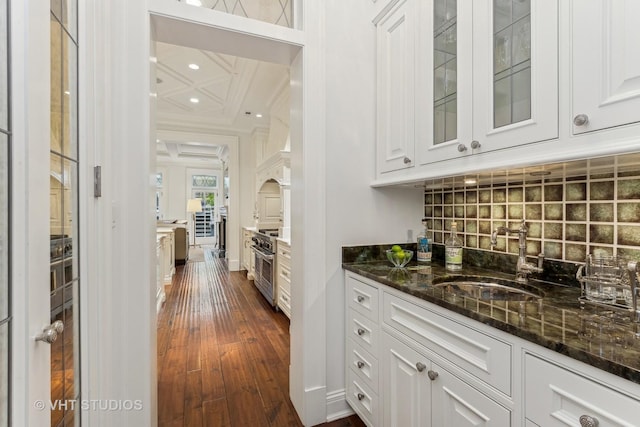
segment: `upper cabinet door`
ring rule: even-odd
[[[414,146],[415,142],[414,119],[415,108],[414,103],[415,43],[414,38],[416,17],[414,0],[401,0],[376,23],[377,42],[377,173],[388,172],[414,166]]]
[[[480,144],[479,152],[494,150],[557,138],[558,132],[558,5],[556,0],[494,0],[474,2],[474,56],[473,60],[474,80],[474,101],[473,136]]]
[[[596,0],[580,0],[571,2],[572,84],[572,107],[573,133],[578,134],[628,124],[640,121],[640,52],[639,48],[640,36],[640,2],[636,0],[618,0],[614,1]]]

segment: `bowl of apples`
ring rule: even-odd
[[[394,267],[401,268],[405,267],[411,260],[413,256],[413,251],[409,250],[403,249],[398,245],[393,245],[391,249],[386,250],[387,259],[392,263]]]

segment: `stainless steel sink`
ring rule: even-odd
[[[484,300],[523,301],[535,301],[543,297],[542,292],[532,286],[518,283],[514,281],[487,277],[475,276],[456,276],[437,279],[434,280],[433,287],[442,289],[443,291],[457,296],[461,296]]]

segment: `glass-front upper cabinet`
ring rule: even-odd
[[[424,12],[424,23],[418,44],[427,49],[424,59],[417,64],[417,87],[425,95],[425,100],[417,101],[416,116],[427,115],[429,119],[416,119],[421,165],[530,143],[557,138],[558,106],[558,3],[550,0],[497,0],[477,1],[435,0]]]

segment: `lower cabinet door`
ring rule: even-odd
[[[511,411],[496,402],[437,365],[432,364],[431,376],[436,378],[432,381],[432,425],[440,427],[477,427],[481,426],[504,427],[511,426]]]
[[[364,383],[352,369],[347,369],[347,386],[346,399],[349,404],[359,416],[366,425],[370,427],[376,427],[380,426],[380,402],[377,394]]]
[[[431,426],[431,384],[427,374],[431,363],[426,357],[416,351],[385,332],[382,338],[382,364],[383,374],[381,396],[383,404],[384,427],[406,427]]]

